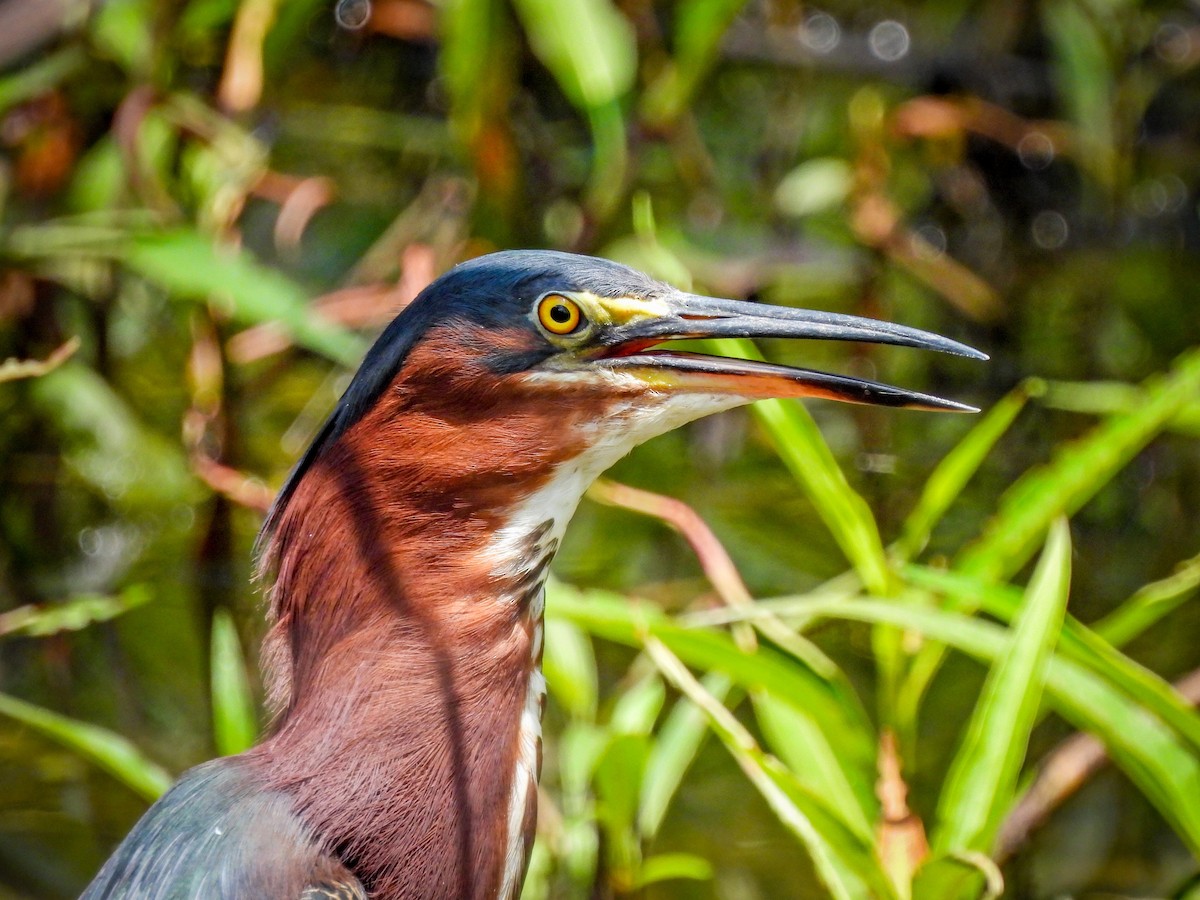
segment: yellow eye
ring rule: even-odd
[[[567,335],[577,330],[583,322],[583,317],[580,309],[576,302],[560,294],[548,294],[539,301],[537,307],[537,314],[539,322],[544,329],[553,334],[560,335]]]

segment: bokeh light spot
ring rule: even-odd
[[[833,51],[840,44],[841,34],[840,27],[835,19],[831,15],[824,13],[814,13],[806,19],[800,31],[800,41],[809,49],[816,53],[823,54]]]
[[[910,36],[904,25],[894,20],[883,20],[875,25],[868,34],[868,43],[872,54],[884,62],[896,62],[908,54],[910,47]]]
[[[1061,213],[1051,210],[1043,210],[1036,215],[1031,224],[1031,236],[1035,244],[1042,249],[1049,250],[1059,249],[1065,245],[1069,236],[1069,226],[1066,219]]]
[[[371,0],[339,0],[335,8],[335,18],[339,26],[348,30],[358,30],[364,27],[370,19],[372,10]]]

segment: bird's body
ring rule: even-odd
[[[698,417],[766,396],[813,395],[932,408],[956,405],[919,395],[817,373],[645,350],[664,339],[700,334],[757,333],[848,338],[836,330],[866,321],[786,310],[746,325],[748,305],[689,296],[615,263],[533,251],[497,254],[464,264],[437,281],[385,330],[327,424],[285,485],[264,529],[264,567],[274,579],[264,663],[277,725],[265,742],[241,755],[192,769],[139,823],[83,896],[87,898],[341,897],[404,898],[515,898],[519,893],[534,834],[545,683],[540,671],[544,580],[567,523],[592,479],[640,442]],[[966,348],[919,332],[876,323],[854,325],[865,338],[961,352]]]

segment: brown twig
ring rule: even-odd
[[[704,573],[724,603],[731,606],[745,606],[754,602],[727,551],[704,521],[691,507],[679,500],[601,478],[588,491],[589,498],[606,505],[619,507],[659,519],[678,531],[693,549]]]
[[[997,863],[1004,863],[1023,847],[1032,833],[1046,822],[1052,813],[1074,794],[1110,761],[1104,746],[1098,738],[1086,733],[1078,733],[1063,741],[1045,759],[1034,782],[1002,823],[993,856]],[[1174,683],[1174,688],[1192,705],[1200,704],[1200,669],[1196,669]]]
[[[878,826],[880,853],[886,868],[903,884],[909,883],[916,869],[928,855],[929,849],[922,819],[907,806],[908,786],[904,779],[897,741],[894,732],[886,728],[880,736],[878,759],[879,778],[875,789],[881,806],[881,819]]]
[[[243,0],[236,15],[228,46],[225,67],[217,93],[221,106],[232,113],[244,112],[256,106],[261,96],[264,82],[263,45],[276,13],[278,0]]]
[[[283,251],[291,251],[297,248],[308,224],[318,211],[332,202],[336,196],[336,186],[332,179],[322,176],[301,177],[266,169],[251,190],[253,195],[277,204],[279,208],[273,235],[276,247]]]
[[[269,509],[274,497],[274,492],[259,481],[215,460],[201,452],[197,451],[191,454],[190,461],[192,469],[201,480],[216,492],[241,506],[263,513]]]
[[[239,505],[265,513],[273,499],[273,492],[264,485],[222,462],[229,436],[223,408],[223,400],[225,391],[224,366],[218,334],[211,322],[197,315],[192,322],[193,343],[189,355],[187,372],[192,403],[184,416],[182,426],[183,444],[188,449],[189,462],[194,473],[218,494]]]
[[[57,348],[44,360],[9,358],[0,363],[0,383],[15,380],[42,376],[56,368],[72,356],[80,347],[79,337],[72,337]]]

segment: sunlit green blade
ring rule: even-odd
[[[1166,681],[1120,652],[1101,636],[1067,615],[1058,649],[1060,653],[1086,667],[1159,717],[1189,742],[1195,752],[1200,753],[1200,714]],[[946,595],[969,598],[989,614],[1012,622],[1020,606],[1021,593],[1012,587],[995,585],[952,572],[909,565],[904,568],[905,577],[913,584]]]
[[[651,633],[687,664],[706,671],[719,672],[747,690],[761,690],[792,706],[796,713],[809,719],[815,728],[813,737],[829,745],[819,751],[824,758],[836,761],[855,796],[870,795],[875,781],[875,742],[873,730],[857,698],[840,685],[821,678],[791,658],[763,645],[753,655],[741,652],[726,633],[685,628],[671,622],[658,609],[638,604],[616,594],[599,591],[579,592],[560,584],[547,591],[547,617],[564,617],[600,638],[641,647],[641,635]],[[829,801],[843,796],[833,789]]]
[[[1046,548],[1030,582],[1023,606],[1013,622],[1010,644],[996,660],[986,680],[960,746],[952,762],[938,804],[937,823],[931,842],[934,850],[990,851],[1000,824],[1015,795],[1018,778],[1038,711],[1049,662],[1060,632],[1066,608],[1070,582],[1070,535],[1066,521],[1060,519],[1052,527]]]
[[[1103,742],[1114,761],[1146,795],[1194,853],[1200,854],[1200,811],[1193,799],[1200,794],[1200,761],[1166,724],[1079,664],[1056,655],[1050,662],[1046,687],[1056,709],[1077,728],[1091,732]],[[1008,649],[1011,633],[994,625],[967,616],[935,609],[871,600],[816,601],[794,605],[806,617],[820,617],[897,625],[984,660],[995,660]]]
[[[53,423],[64,439],[66,460],[79,477],[102,494],[123,504],[169,508],[171,504],[193,502],[204,495],[180,447],[149,427],[99,373],[74,359],[29,384],[29,394],[35,407]]]
[[[355,365],[367,347],[360,338],[312,312],[305,292],[282,273],[259,265],[246,251],[217,246],[212,238],[188,229],[131,236],[121,257],[131,269],[170,292],[173,296],[192,300],[226,302],[234,319],[244,324],[275,323],[287,330],[298,344],[345,365]]]
[[[673,56],[643,93],[641,107],[642,116],[653,125],[660,126],[673,120],[687,108],[699,83],[715,61],[728,26],[746,4],[747,0],[693,0],[674,9],[675,37],[673,44]]]
[[[1144,384],[1145,404],[1137,410],[1110,418],[1073,443],[1061,448],[1050,462],[1025,474],[1002,496],[997,513],[988,524],[981,539],[961,553],[955,567],[970,574],[1001,580],[1019,570],[1028,560],[1052,519],[1059,515],[1072,513],[1094,496],[1101,487],[1168,424],[1184,405],[1194,400],[1200,390],[1200,350],[1190,350],[1179,357],[1168,374],[1150,379]]]
[[[728,710],[706,694],[685,666],[656,637],[646,636],[646,650],[667,679],[701,708],[708,718],[710,726],[769,805],[781,823],[805,845],[812,857],[819,876],[832,896],[841,900],[872,897],[897,897],[896,892],[880,861],[873,842],[865,841],[850,828],[840,814],[824,799],[804,786],[775,758],[763,753],[749,733]]]
[[[551,72],[571,103],[585,114],[595,147],[588,193],[589,205],[604,216],[613,212],[623,187],[627,161],[627,134],[620,100],[632,87],[637,68],[637,46],[632,25],[609,0],[516,0],[514,5],[534,52]]]
[[[1105,26],[1085,9],[1071,3],[1050,3],[1042,9],[1045,32],[1054,52],[1055,63],[1051,70],[1055,77],[1055,86],[1078,136],[1077,160],[1099,183],[1111,189],[1114,185],[1117,162],[1117,120],[1119,105]]]
[[[943,459],[930,475],[914,508],[903,524],[901,537],[897,548],[903,558],[912,558],[924,548],[933,530],[959,496],[964,487],[977,471],[998,440],[1004,435],[1031,396],[1038,388],[1038,382],[1026,381],[993,406],[987,413]]]
[[[637,64],[637,50],[632,26],[609,0],[516,0],[515,7],[535,53],[548,68],[572,103],[580,109],[600,107],[617,100],[632,86]]]
[[[709,731],[706,718],[696,706],[684,697],[675,702],[658,732],[646,765],[646,775],[640,802],[638,825],[643,838],[650,839],[656,835],[668,808]],[[729,679],[722,675],[710,674],[701,679],[705,690],[723,705],[730,693],[731,684]]]
[[[863,840],[871,841],[873,832],[872,824],[878,817],[878,804],[873,793],[856,793],[837,760],[828,755],[833,748],[823,739],[810,717],[798,713],[790,703],[782,702],[767,692],[756,692],[752,698],[756,715],[768,748],[788,767],[798,782],[823,797],[840,812],[846,822]]]
[[[1094,496],[1127,462],[1163,429],[1176,413],[1200,391],[1200,349],[1181,354],[1169,374],[1150,378],[1143,385],[1146,401],[1140,409],[1105,420],[1075,442],[1060,449],[1049,463],[1027,472],[1001,497],[999,509],[986,526],[982,537],[959,555],[955,570],[996,582],[1015,573],[1026,563],[1054,516],[1072,513]],[[900,692],[900,704],[909,716],[914,716],[926,689],[939,668],[944,650],[932,645],[918,651]],[[970,611],[976,608],[963,598],[948,596],[950,608]]]
[[[573,716],[589,720],[595,717],[598,694],[598,677],[595,657],[590,640],[583,631],[572,623],[561,619],[552,619],[544,622],[545,634],[542,665],[550,694]]]
[[[105,771],[147,800],[154,800],[170,787],[173,780],[166,770],[146,757],[129,741],[119,734],[89,723],[78,721],[5,694],[0,694],[0,714],[31,728],[43,736],[64,746]]]
[[[245,661],[235,623],[227,610],[221,609],[214,614],[212,624],[211,653],[212,703],[215,746],[220,755],[232,755],[242,752],[253,745],[258,735],[257,713],[245,666]]]
[[[603,847],[606,853],[608,866],[620,881],[631,881],[639,863],[640,850],[634,828],[650,744],[650,738],[644,734],[616,733],[610,735],[592,773],[592,779],[596,800],[596,817],[604,831]]]
[[[1121,646],[1136,637],[1184,603],[1200,585],[1200,554],[1182,562],[1170,576],[1143,586],[1131,597],[1093,626],[1096,633],[1114,645]]]
[[[632,887],[641,888],[659,882],[678,879],[703,881],[710,880],[713,876],[712,864],[702,857],[686,853],[666,853],[652,856],[644,860],[641,866],[638,879]]]
[[[915,874],[912,886],[912,900],[949,900],[960,897],[978,898],[978,900],[993,900],[1003,895],[1004,880],[998,866],[988,857],[981,853],[957,853],[953,854],[935,854],[923,862]]]
[[[17,69],[0,80],[0,112],[6,113],[13,106],[39,96],[46,95],[65,79],[88,64],[87,55],[81,46],[71,45],[55,52],[42,54],[30,64]]]
[[[1040,405],[1050,408],[1098,416],[1106,416],[1131,412],[1141,407],[1146,399],[1143,390],[1137,385],[1113,381],[1079,382],[1047,381],[1045,385],[1045,394],[1039,398]],[[1184,405],[1167,426],[1168,430],[1193,437],[1200,436],[1200,399]]]
[[[879,531],[869,507],[860,495],[853,490],[811,416],[802,405],[793,401],[763,400],[754,404],[752,410],[771,438],[776,451],[813,502],[820,516],[863,581],[873,593],[886,593],[889,583],[888,565]],[[759,360],[763,359],[751,341],[740,339],[724,339],[711,342],[716,352],[722,355]]]
[[[23,606],[0,614],[0,636],[21,635],[32,637],[43,637],[66,631],[79,631],[95,623],[111,620],[153,599],[150,588],[143,584],[133,584],[114,596],[92,595],[78,595],[65,602],[44,606]]]
[[[662,680],[654,672],[635,665],[627,679],[632,680],[616,698],[608,722],[608,728],[615,733],[649,735],[666,702],[666,690]],[[641,673],[634,676],[633,672]]]

